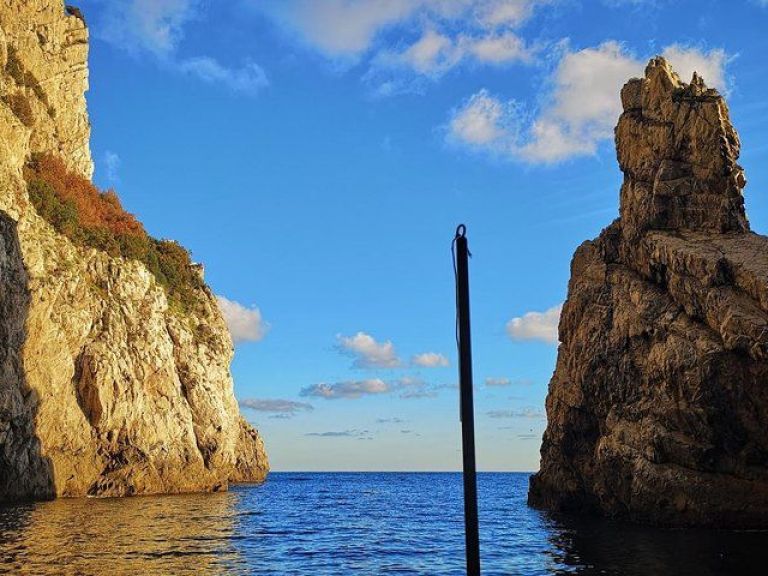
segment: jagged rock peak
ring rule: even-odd
[[[749,232],[741,194],[745,181],[738,159],[739,142],[723,98],[696,74],[689,85],[682,82],[664,59],[654,58],[647,67],[644,79],[631,79],[621,92],[624,109],[615,132],[619,164],[624,173],[620,216],[594,240],[582,243],[573,257],[567,298],[560,317],[558,358],[547,396],[548,421],[541,448],[541,468],[531,481],[529,503],[553,510],[595,513],[654,524],[768,528],[768,386],[768,238]]]
[[[747,232],[749,227],[744,208],[742,190],[747,183],[742,169],[737,162],[740,150],[740,141],[731,123],[726,103],[717,90],[707,87],[701,77],[695,72],[690,84],[683,82],[663,57],[656,57],[649,62],[643,79],[630,79],[620,92],[624,110],[615,131],[618,162],[625,176],[621,192],[620,212],[625,236],[632,238],[649,229],[668,230],[693,230],[715,232]]]

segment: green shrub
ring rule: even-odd
[[[189,252],[175,241],[154,239],[149,236],[139,222],[123,209],[117,196],[113,191],[101,192],[92,183],[81,176],[69,172],[61,160],[49,155],[36,155],[28,164],[25,170],[29,196],[39,215],[47,221],[60,233],[66,236],[76,244],[104,251],[112,256],[141,261],[164,288],[168,296],[171,310],[182,315],[196,310],[199,305],[199,289],[203,287],[203,282],[192,266]]]

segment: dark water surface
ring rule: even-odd
[[[112,574],[243,574],[321,576],[332,575],[461,575],[463,571],[463,526],[461,502],[461,477],[457,474],[417,474],[381,473],[349,474],[273,473],[265,485],[237,487],[228,493],[184,496],[65,500],[0,508],[0,573],[40,575],[67,574],[89,575]],[[682,531],[653,530],[606,522],[582,523],[548,516],[525,506],[528,474],[481,474],[479,482],[483,571],[484,575],[525,575],[574,574],[707,576],[767,574],[768,532]]]

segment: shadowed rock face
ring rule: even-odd
[[[166,293],[143,264],[74,245],[38,216],[28,197],[21,169],[33,152],[58,154],[71,170],[90,178],[93,168],[89,145],[90,128],[84,95],[88,87],[88,32],[82,19],[59,0],[3,0],[0,11],[0,500],[61,496],[110,495],[221,490],[231,481],[261,481],[269,468],[260,436],[239,414],[229,368],[234,347],[213,295],[206,287],[197,291],[195,312],[184,315],[170,311]]]
[[[751,233],[744,211],[742,189],[747,184],[738,162],[739,142],[723,98],[696,76],[685,85],[661,57],[650,61],[644,78],[630,80],[621,91],[624,110],[616,129],[617,155],[624,176],[619,217],[594,240],[580,245],[573,258],[568,293],[559,326],[561,344],[547,399],[548,424],[541,450],[541,470],[530,481],[529,504],[551,510],[596,513],[667,525],[768,526],[768,238]]]

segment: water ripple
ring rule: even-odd
[[[458,576],[464,573],[461,477],[456,474],[340,474],[276,473],[262,486],[240,486],[227,493],[142,498],[65,500],[0,508],[0,573],[47,576],[57,574],[124,574],[321,576],[356,574],[367,575]],[[526,507],[527,474],[482,474],[479,481],[482,557],[485,576],[518,575],[654,575],[697,576],[765,574],[761,553],[768,548],[768,532],[668,531],[646,529],[609,522],[582,522],[549,516]]]

